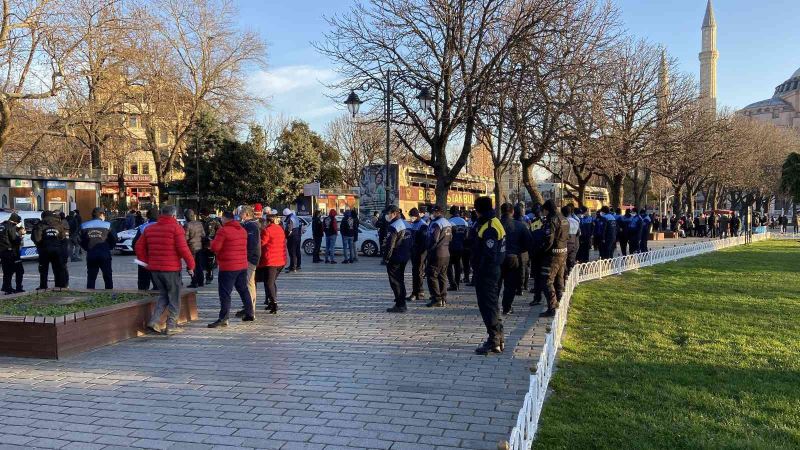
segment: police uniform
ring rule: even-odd
[[[576,258],[578,263],[584,263],[589,261],[590,257],[591,242],[593,235],[595,219],[589,214],[587,214],[580,218],[580,232],[578,253]]]
[[[538,217],[534,217],[530,224],[531,236],[531,243],[529,252],[530,266],[531,266],[530,275],[533,279],[533,288],[529,291],[535,295],[530,303],[531,307],[541,302],[541,297],[543,293],[543,283],[540,275],[543,256],[541,250],[544,237],[544,229],[542,228],[543,220]]]
[[[427,306],[442,306],[446,305],[447,288],[446,283],[450,257],[450,243],[452,239],[452,226],[446,218],[442,217],[433,221],[428,228],[427,251],[428,262],[427,267],[427,277],[431,300]]]
[[[460,284],[463,271],[462,261],[464,244],[468,228],[468,224],[460,215],[455,215],[448,220],[452,227],[452,238],[449,245],[449,263],[447,273],[447,277],[450,290],[458,290]]]
[[[511,310],[513,305],[513,301],[520,287],[522,268],[522,261],[521,254],[526,253],[531,241],[530,232],[524,223],[509,216],[507,216],[500,220],[505,232],[505,244],[506,250],[504,259],[501,268],[501,283],[503,284],[502,307],[503,314],[508,314]]]
[[[411,224],[410,230],[412,237],[412,251],[411,255],[412,271],[412,293],[409,299],[421,300],[425,298],[423,283],[427,264],[427,241],[428,225],[423,218],[420,218]]]
[[[627,231],[627,235],[629,246],[629,253],[632,254],[640,252],[639,246],[641,237],[642,224],[642,218],[637,214],[633,214],[628,224]]]
[[[501,273],[501,266],[505,258],[506,246],[506,240],[505,231],[500,221],[493,215],[493,211],[488,211],[486,215],[477,221],[477,231],[475,243],[472,250],[472,266],[478,306],[488,334],[487,343],[502,347],[504,342],[503,327],[498,304],[499,284]]]
[[[471,263],[471,252],[474,241],[475,228],[473,222],[465,219],[467,224],[462,253],[463,282],[468,285],[470,285]]]
[[[649,236],[651,232],[653,222],[652,221],[651,217],[645,214],[642,219],[642,226],[640,234],[641,234],[639,249],[640,252],[645,252],[649,251],[648,246]]]
[[[82,223],[80,233],[80,245],[86,253],[87,273],[87,289],[94,289],[98,271],[102,271],[105,289],[113,289],[112,266],[112,262],[111,251],[114,247],[117,241],[116,234],[111,230],[110,223],[96,218],[95,219]]]
[[[55,280],[55,287],[60,288],[67,288],[67,274],[65,265],[68,241],[67,237],[67,233],[61,220],[50,212],[44,212],[42,221],[37,225],[32,234],[32,240],[36,244],[39,256],[40,289],[46,289],[48,286],[47,282],[49,270],[52,265],[52,268]]]
[[[23,291],[23,280],[24,270],[20,256],[20,249],[23,237],[18,227],[18,224],[10,221],[17,218],[13,217],[5,222],[0,223],[0,261],[2,261],[3,276],[2,289],[3,293],[9,294]],[[16,289],[11,289],[11,280],[15,275]]]
[[[544,293],[548,303],[548,313],[558,308],[560,299],[564,288],[564,276],[566,267],[567,251],[567,244],[569,237],[569,225],[559,213],[554,212],[545,217],[543,226],[544,238],[542,249],[542,261],[541,278],[544,283]]]
[[[284,220],[284,230],[287,237],[287,248],[290,261],[288,269],[290,271],[296,271],[301,269],[301,255],[300,251],[302,230],[301,229],[301,224],[295,213],[290,213]]]
[[[626,212],[626,215],[621,215],[615,214],[616,222],[618,227],[617,231],[618,241],[620,245],[620,250],[622,255],[624,256],[628,254],[629,237],[629,233],[628,229],[630,225],[632,219],[631,215]]]
[[[573,214],[566,218],[569,226],[569,235],[567,245],[567,257],[565,275],[565,279],[571,272],[572,268],[576,265],[579,246],[580,232],[581,234],[579,219]]]
[[[412,240],[411,234],[407,229],[404,221],[399,216],[388,225],[385,244],[386,252],[384,256],[384,261],[386,264],[390,286],[394,294],[395,308],[400,310],[405,311],[406,307],[406,291],[404,278],[405,268],[411,256]]]
[[[616,221],[616,215],[611,213],[601,215],[601,239],[600,251],[601,259],[608,259],[613,258],[614,252],[616,247],[618,228]]]

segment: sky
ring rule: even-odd
[[[317,131],[324,132],[327,122],[346,112],[341,102],[332,100],[325,84],[336,80],[337,75],[331,63],[314,49],[312,42],[320,41],[328,27],[324,17],[348,11],[354,0],[239,0],[241,27],[259,32],[268,45],[268,67],[266,71],[251,72],[249,79],[250,89],[268,97],[268,107],[257,112],[259,118],[274,116],[305,119]],[[800,0],[716,0],[713,5],[718,28],[718,106],[737,109],[772,96],[775,87],[785,81],[800,65],[800,30],[797,20],[800,15]],[[665,46],[671,57],[677,59],[680,69],[699,77],[700,28],[707,0],[616,0],[627,34]]]

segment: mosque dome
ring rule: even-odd
[[[780,85],[776,87],[774,97],[782,97],[788,93],[796,91],[800,88],[800,68],[792,74],[790,78]]]

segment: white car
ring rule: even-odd
[[[133,242],[137,232],[137,228],[133,228],[123,231],[117,232],[117,243],[115,246],[115,250],[121,254],[130,253],[134,253]],[[182,226],[185,224],[185,219],[178,219],[179,224]]]
[[[38,259],[38,251],[31,238],[33,229],[41,220],[42,211],[21,211],[17,213],[22,219],[26,232],[23,238],[20,254],[22,260]],[[4,212],[0,212],[0,222],[4,222],[10,217],[11,213],[9,210]]]
[[[358,236],[358,240],[355,244],[357,249],[365,256],[371,257],[379,255],[379,241],[377,229],[375,229],[360,223]],[[301,241],[302,249],[306,255],[313,255],[314,249],[314,243],[310,217],[299,217],[304,224],[305,230],[302,236]],[[335,248],[337,252],[342,253],[343,249],[343,240],[341,234],[338,234]],[[325,240],[323,236],[321,247],[321,252],[325,252]],[[342,216],[337,216],[337,223],[341,225]]]

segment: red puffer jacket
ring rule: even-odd
[[[184,229],[173,216],[160,216],[157,222],[147,227],[138,240],[135,247],[135,252],[138,259],[148,264],[147,270],[154,271],[176,272],[181,270],[181,258],[185,261],[188,270],[194,270],[195,262],[186,241]]]
[[[286,237],[283,230],[280,226],[273,223],[263,228],[261,232],[261,257],[258,266],[259,268],[266,267],[284,267],[286,264]]]
[[[237,220],[230,220],[219,229],[211,243],[211,251],[216,254],[220,271],[232,271],[247,270],[248,265],[247,256],[247,233]]]

